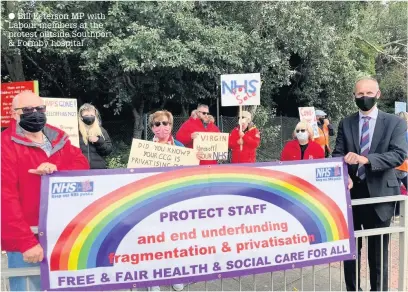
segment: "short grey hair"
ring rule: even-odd
[[[201,107],[209,109],[209,106],[204,104],[198,104],[197,109],[201,108]]]
[[[356,85],[358,82],[367,80],[374,81],[377,85],[379,91],[379,83],[377,79],[373,77],[369,76],[363,76],[361,77],[360,77],[356,80],[355,84]],[[354,93],[356,88],[356,87],[355,85],[354,87]]]

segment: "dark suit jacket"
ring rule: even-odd
[[[371,145],[369,153],[367,157],[370,163],[365,166],[366,180],[369,193],[368,197],[391,196],[400,194],[400,187],[395,172],[394,168],[402,164],[407,156],[408,146],[406,139],[407,124],[404,120],[394,115],[379,111],[375,126],[373,137],[371,139]],[[335,148],[332,154],[334,157],[345,156],[348,152],[360,153],[359,120],[359,114],[355,113],[341,121],[339,125]],[[382,221],[388,220],[392,217],[395,203],[384,203],[382,204],[373,204],[375,210]],[[355,185],[360,180],[356,175],[358,165],[348,165],[348,172]],[[351,198],[357,198],[361,197],[351,189]]]

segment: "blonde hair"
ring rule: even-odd
[[[151,129],[152,127],[153,129],[153,125],[156,119],[157,120],[159,118],[164,116],[167,117],[168,120],[171,127],[172,129],[173,123],[173,116],[170,111],[164,110],[160,110],[162,111],[157,111],[152,114],[150,114],[148,122]]]
[[[309,135],[309,140],[312,141],[314,140],[313,136],[314,136],[313,130],[310,124],[304,121],[302,121],[298,123],[295,128],[292,135],[294,139],[295,137],[296,139],[296,129],[301,127],[302,129],[306,129]]]
[[[100,121],[101,121],[99,112],[98,111],[93,105],[86,103],[80,107],[78,116],[79,130],[82,136],[83,141],[86,146],[88,143],[88,137],[94,136],[96,137],[100,137],[100,136],[104,138],[100,125]],[[84,123],[82,119],[82,112],[85,111],[94,111],[95,113],[95,121],[93,124],[89,126]]]
[[[408,113],[406,112],[401,111],[401,112],[398,113],[398,116],[403,119],[408,123]]]

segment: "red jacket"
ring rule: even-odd
[[[232,151],[231,163],[256,163],[256,150],[260,144],[260,134],[258,129],[254,126],[249,129],[245,133],[245,135],[241,138],[243,139],[242,152],[237,141],[240,139],[239,134],[239,127],[234,128],[230,134],[229,139],[229,147]]]
[[[44,162],[48,162],[56,165],[58,170],[89,169],[88,161],[79,148],[72,146],[66,133],[60,130],[47,124],[44,128],[44,133],[51,143],[53,148],[49,158],[41,148],[34,145],[32,141],[24,137],[21,128],[16,126],[16,122],[12,121],[9,128],[5,130],[1,133],[1,222],[1,244],[3,250],[8,251],[24,252],[38,244],[38,240],[30,229],[31,226],[38,226],[39,221],[40,191],[41,176],[28,173],[29,169],[35,169]]]
[[[280,160],[282,161],[301,160],[301,149],[298,141],[297,139],[287,142],[282,151]],[[309,141],[308,146],[305,151],[303,159],[304,160],[314,159],[325,158],[325,154],[324,151],[320,145],[313,141]]]
[[[195,132],[212,132],[217,133],[221,131],[218,128],[214,123],[209,123],[206,128],[202,122],[199,118],[195,119],[190,117],[187,121],[183,123],[176,135],[176,140],[180,141],[184,146],[189,148],[193,148],[193,141],[190,136]],[[216,160],[201,160],[200,165],[218,164]]]

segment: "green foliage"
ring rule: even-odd
[[[123,141],[119,141],[113,140],[113,150],[111,154],[106,158],[108,168],[110,169],[121,168],[127,168],[127,165],[129,157],[130,150],[130,146],[126,145]]]

